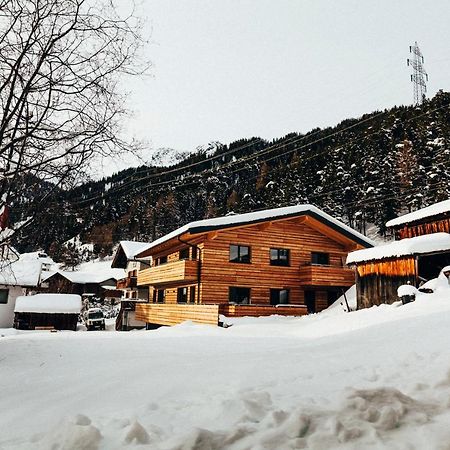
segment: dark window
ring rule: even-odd
[[[186,248],[179,251],[179,258],[180,260],[189,259],[189,248]]]
[[[289,266],[289,258],[290,254],[289,249],[275,248],[271,248],[270,251],[270,263],[271,265],[280,266]]]
[[[311,263],[317,265],[329,265],[329,255],[328,253],[316,252],[312,252],[311,255]]]
[[[186,287],[182,287],[177,289],[177,303],[187,303],[188,297],[188,288]]]
[[[0,289],[0,304],[7,304],[8,302],[8,290],[6,289]]]
[[[197,259],[197,247],[192,247],[192,259],[195,259],[193,260]]]
[[[190,303],[195,303],[196,297],[195,299],[196,291],[196,287],[191,285],[189,295],[189,299]]]
[[[229,303],[244,304],[250,304],[250,288],[240,287],[230,287],[229,290]]]
[[[233,245],[230,245],[230,259],[229,257],[230,262],[245,263],[250,263],[250,247],[248,246],[236,245],[231,244]]]
[[[316,296],[315,291],[305,291],[304,294],[305,300],[305,304],[307,308],[308,313],[315,313],[316,311]]]
[[[164,303],[165,301],[165,290],[157,290],[157,303]]]
[[[289,304],[289,290],[285,289],[270,289],[270,301],[271,305],[284,304]]]
[[[167,256],[163,256],[158,258],[159,262],[159,266],[161,264],[163,264],[167,263],[168,259],[168,257]]]

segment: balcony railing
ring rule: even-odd
[[[137,284],[141,286],[144,285],[150,285],[170,283],[176,283],[193,282],[197,281],[198,260],[186,259],[184,260],[179,260],[163,264],[143,270],[138,272]]]
[[[117,280],[116,287],[116,289],[122,289],[133,288],[137,286],[137,277],[128,277],[121,279]]]
[[[300,267],[299,276],[299,284],[307,286],[340,286],[344,287],[353,285],[355,282],[355,275],[354,270],[338,266],[320,265],[306,265]]]

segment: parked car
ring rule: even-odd
[[[89,308],[85,315],[85,324],[88,330],[98,329],[103,330],[105,329],[105,318],[103,312],[100,308]]]

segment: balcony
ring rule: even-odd
[[[149,285],[165,284],[170,283],[181,284],[187,282],[193,282],[197,281],[198,260],[184,259],[186,260],[181,260],[170,262],[146,269],[138,272],[137,282],[138,286]]]
[[[351,287],[355,282],[355,275],[354,271],[355,270],[337,266],[317,265],[306,265],[300,267],[299,278],[300,284],[306,286],[328,286]]]
[[[116,289],[125,289],[137,287],[137,277],[128,277],[121,279],[117,280],[116,285]]]

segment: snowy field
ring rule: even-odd
[[[111,450],[124,448],[198,450],[233,449],[357,449],[370,448],[403,449],[450,449],[450,297],[421,294],[416,302],[403,306],[384,306],[351,313],[336,310],[300,318],[235,319],[232,327],[226,329],[189,324],[154,331],[118,332],[21,332],[0,329],[0,349],[0,449]]]

